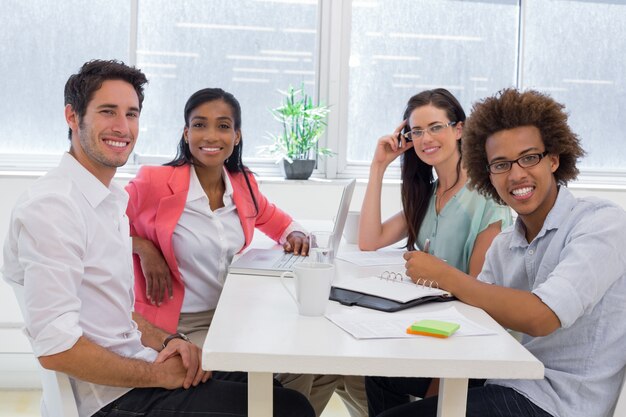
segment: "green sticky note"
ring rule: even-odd
[[[456,323],[442,321],[436,320],[422,320],[415,322],[409,327],[413,332],[426,333],[446,337],[450,336],[459,329],[460,325]]]

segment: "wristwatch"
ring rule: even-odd
[[[167,345],[171,340],[176,339],[181,339],[187,342],[191,342],[191,341],[185,334],[181,333],[176,333],[169,335],[164,341],[161,348],[165,349]]]

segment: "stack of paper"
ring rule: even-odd
[[[460,325],[459,330],[450,337],[493,335],[497,333],[472,321],[464,316],[454,306],[434,312],[422,313],[387,313],[355,314],[351,312],[326,314],[326,318],[353,336],[358,339],[397,338],[427,337],[423,336],[410,335],[406,333],[407,326],[416,321],[425,319],[438,320],[456,323]]]

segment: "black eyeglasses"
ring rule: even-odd
[[[513,163],[517,163],[520,167],[524,168],[528,168],[537,165],[548,153],[548,151],[544,151],[543,153],[529,154],[523,156],[515,160],[507,161],[499,161],[491,163],[486,166],[487,170],[492,174],[500,174],[505,173],[511,170]]]
[[[414,139],[418,139],[422,137],[426,131],[432,136],[436,136],[442,133],[443,130],[448,127],[453,126],[457,124],[456,120],[455,122],[450,122],[446,124],[439,123],[432,125],[425,129],[414,129],[402,135],[408,141],[413,141]]]

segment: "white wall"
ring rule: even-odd
[[[10,287],[0,280],[0,388],[34,387],[38,385],[36,362],[31,353],[29,343],[19,330],[22,318]],[[332,220],[335,216],[341,194],[341,185],[334,181],[322,180],[298,181],[288,181],[268,178],[259,180],[261,190],[268,198],[297,219],[318,220]],[[0,174],[0,188],[2,195],[0,202],[0,237],[3,243],[7,231],[12,207],[19,196],[40,174]],[[617,188],[609,189],[592,188],[574,184],[570,187],[577,196],[593,195],[610,199],[626,208],[626,190]],[[383,187],[382,215],[386,218],[400,210],[400,184],[396,181],[391,181]],[[359,211],[366,185],[364,180],[358,182],[350,209]],[[128,180],[120,177],[119,182],[124,185]]]

